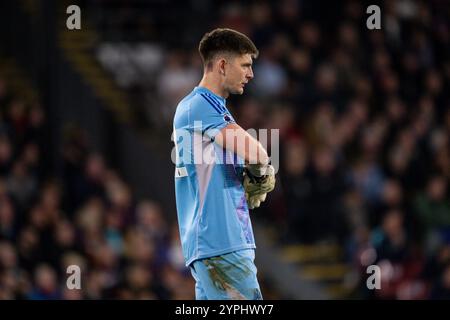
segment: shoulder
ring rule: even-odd
[[[203,110],[204,111],[206,107],[210,106],[209,105],[208,101],[207,101],[202,93],[195,93],[191,98],[189,102],[191,110],[195,110],[195,111],[199,110]]]
[[[202,93],[195,93],[187,102],[187,108],[190,115],[195,119],[203,118],[207,117],[208,118],[217,115],[221,114],[220,110]]]
[[[207,102],[200,94],[196,93],[191,93],[180,101],[177,107],[177,111],[185,112],[193,109],[197,109],[203,107]]]
[[[176,127],[180,127],[184,125],[188,125],[190,120],[190,119],[198,117],[204,113],[206,109],[206,102],[203,97],[198,94],[192,93],[180,101],[177,106],[174,118],[174,123]]]

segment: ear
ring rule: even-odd
[[[223,58],[218,61],[218,63],[219,73],[224,76],[225,74],[225,66],[226,62]]]

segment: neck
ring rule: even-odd
[[[222,97],[226,99],[229,95],[226,91],[221,84],[221,79],[218,78],[213,75],[206,73],[204,73],[203,77],[198,85],[198,86],[203,87],[209,90],[215,94]]]

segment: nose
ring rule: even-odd
[[[254,75],[252,70],[251,68],[249,72],[246,77],[248,80],[249,80],[253,79]]]

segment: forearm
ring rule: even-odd
[[[251,134],[246,133],[248,137],[247,136],[248,141],[244,145],[244,150],[239,150],[239,153],[243,154],[242,158],[244,159],[246,164],[265,165],[269,164],[269,158],[267,152],[260,142],[250,135]]]
[[[267,165],[269,162],[269,158],[267,152],[260,142],[236,124],[230,124],[217,135],[215,141],[224,148],[236,154],[244,160],[246,164],[263,165]]]

